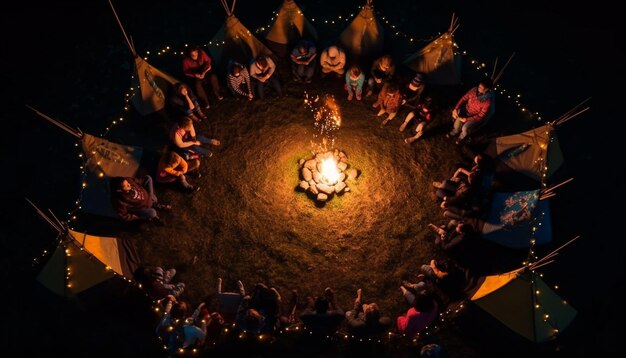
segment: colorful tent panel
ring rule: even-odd
[[[486,239],[501,245],[512,248],[530,248],[531,240],[535,240],[535,246],[550,242],[552,238],[552,233],[550,209],[548,199],[539,200],[540,190],[497,193],[493,195],[490,211],[482,229],[482,236]]]
[[[461,55],[456,51],[454,38],[452,32],[445,32],[416,53],[408,57],[404,62],[405,65],[414,71],[425,75],[428,83],[439,85],[452,85],[461,83]]]
[[[176,78],[151,66],[148,62],[139,56],[135,56],[135,75],[132,81],[132,86],[135,92],[131,100],[137,111],[142,115],[147,115],[161,110],[165,107],[167,95],[170,89],[175,83],[179,82]]]
[[[544,282],[539,276],[533,272],[521,273],[517,270],[506,274],[487,277],[471,300],[477,305],[515,332],[536,343],[542,343],[553,339],[572,322],[577,314],[576,310],[568,304],[551,289]]]

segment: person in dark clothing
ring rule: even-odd
[[[370,303],[362,303],[362,290],[358,288],[353,310],[346,312],[345,316],[348,324],[348,329],[352,335],[362,338],[377,337],[388,331],[392,324],[392,321],[390,317],[381,315],[378,305],[374,302]]]
[[[311,297],[312,296],[307,297],[307,305],[299,316],[304,325],[313,333],[325,336],[335,332],[344,319],[344,311],[337,306],[333,290],[329,287],[325,291],[323,296]]]
[[[124,177],[114,177],[110,179],[111,199],[112,206],[117,213],[119,218],[124,221],[130,221],[143,219],[151,221],[158,225],[163,225],[163,221],[158,217],[157,210],[167,211],[172,209],[170,205],[158,203],[157,196],[154,194],[152,176],[147,175],[140,178]]]
[[[201,104],[207,110],[210,106],[207,94],[205,90],[205,87],[208,81],[217,100],[222,100],[221,88],[216,74],[212,72],[212,58],[203,50],[197,46],[191,46],[184,57],[182,65],[184,74],[190,87],[194,89],[194,91],[203,103]]]

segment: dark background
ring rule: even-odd
[[[501,64],[513,51],[517,54],[501,80],[502,86],[522,96],[520,101],[546,118],[556,118],[589,96],[591,111],[565,124],[559,133],[568,171],[576,181],[558,193],[562,204],[578,207],[579,215],[563,220],[562,225],[572,225],[564,232],[583,237],[559,255],[550,274],[558,279],[562,294],[579,310],[579,317],[564,335],[566,343],[560,349],[562,356],[624,356],[619,330],[625,318],[618,293],[624,288],[625,258],[621,234],[621,208],[624,178],[622,139],[623,119],[616,109],[621,107],[624,45],[618,36],[619,11],[600,2],[500,1],[425,2],[425,1],[375,1],[376,9],[403,32],[423,41],[446,29],[453,12],[461,18],[455,41],[473,57],[490,64],[497,56]],[[0,193],[3,206],[2,268],[7,318],[2,330],[3,346],[24,349],[47,344],[57,353],[93,352],[93,342],[75,342],[69,329],[67,339],[77,346],[70,350],[63,334],[54,331],[56,326],[97,331],[87,317],[70,322],[76,311],[53,300],[33,281],[36,273],[30,262],[53,243],[55,233],[22,201],[25,196],[65,219],[79,192],[79,162],[73,138],[62,134],[23,107],[27,103],[60,120],[98,135],[119,113],[132,69],[121,34],[107,2],[59,1],[18,3],[2,11],[1,31],[3,99],[2,116],[4,125],[0,166],[5,169]],[[128,33],[132,35],[139,53],[172,45],[207,42],[223,23],[224,13],[219,1],[202,1],[149,3],[122,1],[115,5]],[[266,25],[281,1],[239,0],[234,13],[250,30]],[[355,12],[364,1],[302,1],[297,2],[308,18],[330,18]],[[399,59],[405,56],[410,49],[397,45],[392,48]],[[130,325],[119,325],[120,331],[137,329]],[[98,326],[120,324],[98,320]],[[336,37],[346,24],[336,26]],[[333,33],[333,28],[325,28],[325,33]]]

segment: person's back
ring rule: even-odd
[[[344,320],[344,312],[340,309],[335,309],[329,310],[329,303],[327,299],[323,297],[317,297],[314,302],[314,307],[305,309],[300,315],[300,319],[307,328],[309,330],[315,334],[326,335],[334,333]]]

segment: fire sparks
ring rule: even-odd
[[[305,92],[304,106],[312,112],[315,120],[314,124],[316,129],[315,139],[318,141],[312,142],[316,152],[323,152],[334,148],[335,134],[341,125],[341,116],[338,105],[332,95],[317,96],[313,97],[306,93]]]

